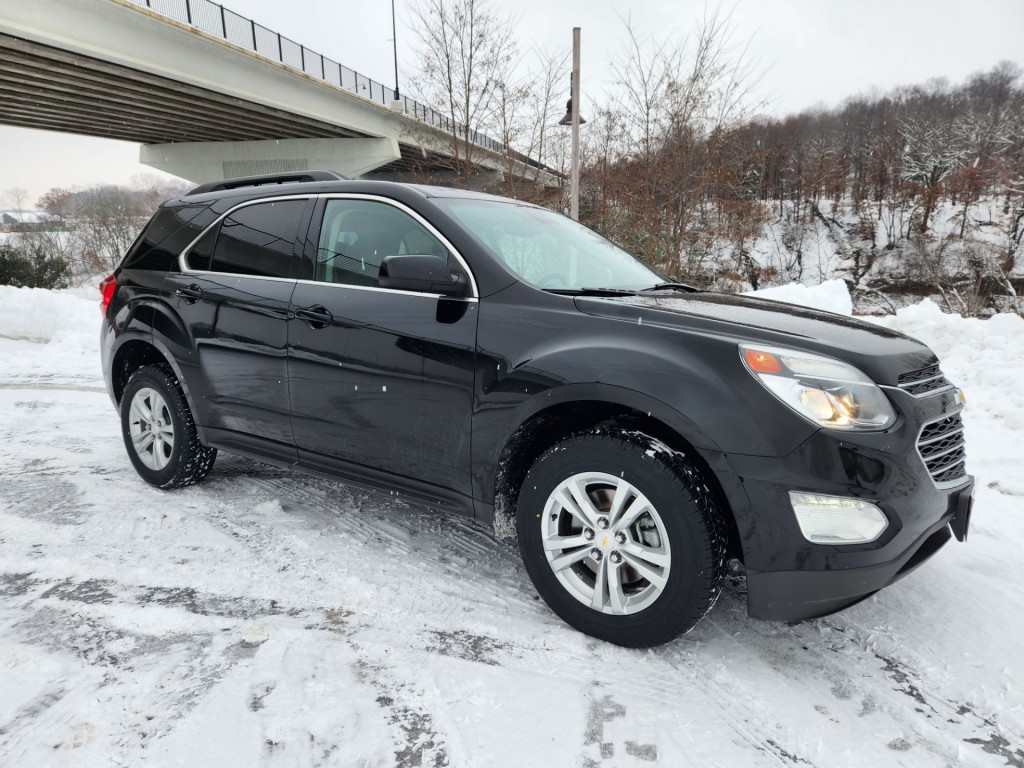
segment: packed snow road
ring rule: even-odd
[[[514,546],[470,522],[222,454],[206,483],[182,492],[162,493],[139,480],[125,456],[116,417],[97,373],[95,304],[71,294],[3,290],[0,314],[0,765],[7,766],[580,766],[1024,766],[1024,584],[1019,565],[1024,539],[1024,400],[1013,395],[1024,376],[1024,322],[1008,316],[984,323],[945,317],[926,304],[884,321],[934,345],[949,376],[967,386],[970,465],[980,484],[973,528],[967,545],[952,543],[923,568],[863,604],[826,619],[793,625],[756,622],[745,616],[743,578],[736,573],[708,618],[687,636],[657,650],[631,651],[595,641],[566,628],[534,595]]]

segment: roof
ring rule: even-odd
[[[0,221],[6,224],[38,224],[59,221],[60,218],[45,212],[36,210],[26,211],[6,210],[8,211],[0,211]]]

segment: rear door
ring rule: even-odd
[[[286,350],[288,305],[298,277],[300,257],[300,229],[308,225],[307,198],[282,198],[249,202],[231,210],[183,255],[183,271],[170,277],[171,298],[189,330],[194,349],[195,369],[190,377],[198,422],[209,430],[212,441],[241,448],[254,445],[253,439],[269,444],[259,448],[291,462],[296,459],[290,424]]]
[[[289,322],[289,383],[293,431],[301,463],[338,472],[357,466],[470,495],[470,447],[475,345],[478,307],[476,298],[452,299],[429,294],[383,289],[376,284],[381,260],[388,255],[409,253],[442,255],[472,283],[468,269],[441,235],[413,211],[393,201],[369,196],[340,195],[320,200],[310,231],[309,256],[292,298],[292,316]]]

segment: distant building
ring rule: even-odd
[[[61,221],[60,217],[49,214],[43,211],[0,211],[0,231],[7,232],[21,232],[44,231],[58,227]]]

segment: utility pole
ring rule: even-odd
[[[571,96],[572,130],[571,143],[571,192],[570,215],[573,220],[578,221],[579,217],[579,145],[580,109],[580,27],[573,27],[573,62]]]

